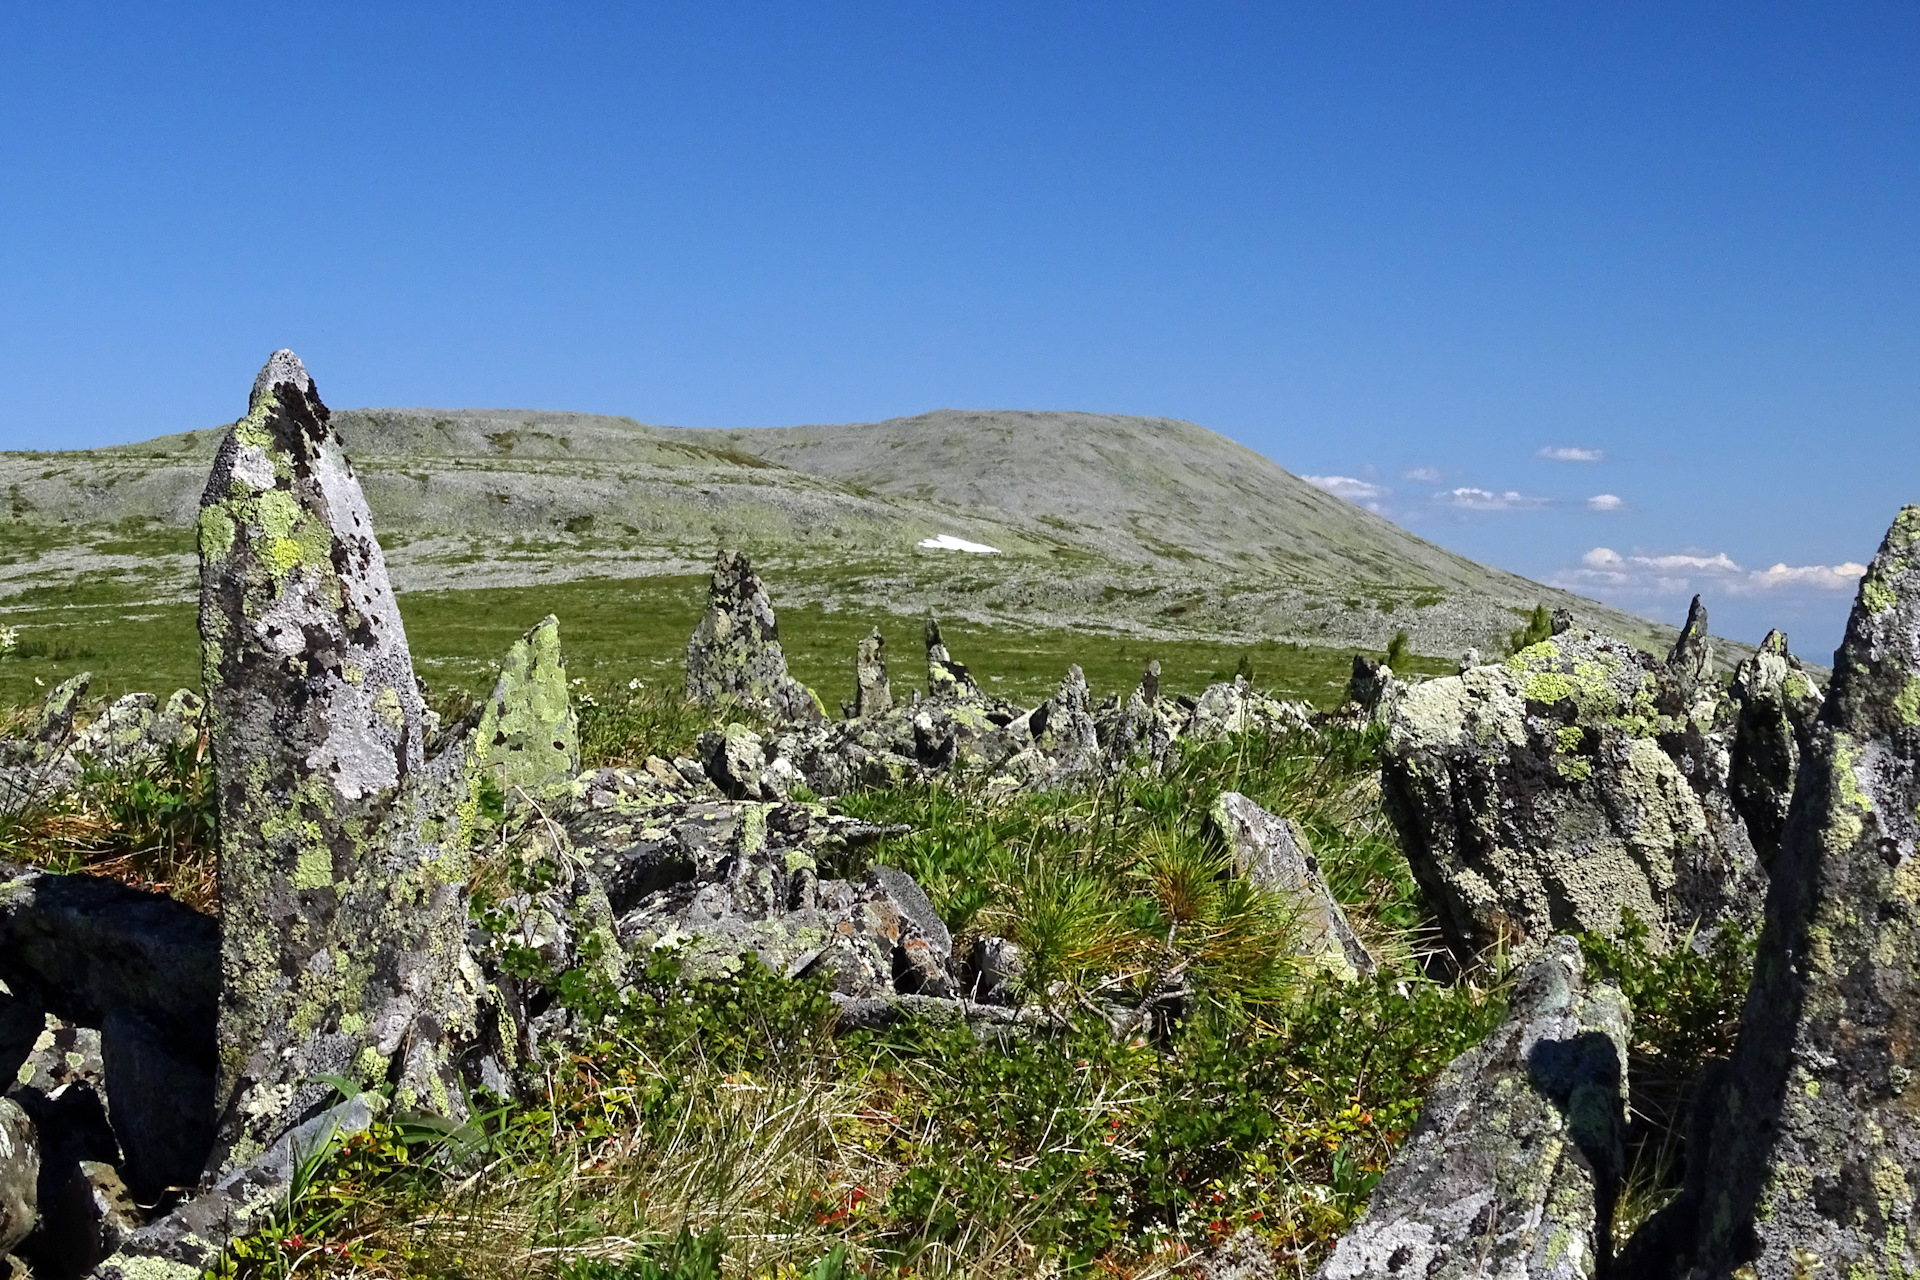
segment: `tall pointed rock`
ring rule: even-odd
[[[1699,1275],[1754,1274],[1760,1277],[1913,1275],[1920,1270],[1920,888],[1920,507],[1907,507],[1895,521],[1860,587],[1825,702],[1805,754],[1773,875],[1766,919],[1729,1087],[1721,1098],[1698,1211]]]
[[[743,552],[720,552],[711,576],[707,611],[690,639],[686,656],[686,690],[689,700],[707,704],[728,700],[754,707],[778,721],[809,724],[825,721],[825,709],[814,692],[790,674],[779,642],[777,622],[766,589]]]
[[[247,416],[232,428],[217,452],[199,515],[203,665],[218,793],[223,950],[214,1171],[247,1162],[334,1095],[324,1073],[393,1086],[400,1105],[452,1114],[461,1107],[448,1048],[473,1015],[465,949],[467,846],[457,817],[467,789],[463,752],[431,763],[424,758],[423,708],[396,602],[365,500],[310,377],[292,351],[275,352],[255,382]]]
[[[508,651],[494,690],[482,709],[475,736],[474,761],[479,773],[510,798],[519,793],[536,800],[564,792],[581,769],[578,720],[570,699],[556,616],[548,615]]]

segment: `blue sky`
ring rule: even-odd
[[[868,420],[940,407],[1072,408],[1185,417],[1218,430],[1462,553],[1675,620],[1703,589],[1719,630],[1751,641],[1776,622],[1816,658],[1835,644],[1852,594],[1846,566],[1867,561],[1895,510],[1920,494],[1920,7],[1872,4],[681,4],[5,5],[0,24],[0,448],[120,442],[231,419],[268,349],[298,349],[332,404],[575,408],[693,426]]]

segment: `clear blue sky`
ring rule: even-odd
[[[868,420],[940,407],[1070,408],[1185,417],[1215,428],[1463,553],[1677,620],[1691,591],[1705,589],[1719,630],[1751,640],[1777,621],[1814,657],[1836,643],[1852,585],[1831,567],[1868,560],[1895,509],[1920,494],[1920,6],[1868,4],[725,4],[12,4],[0,20],[0,448],[120,442],[231,419],[267,350],[294,346],[332,404],[573,408],[695,426]],[[1540,457],[1548,448],[1601,454],[1596,462]]]

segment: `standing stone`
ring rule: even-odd
[[[1811,736],[1775,868],[1753,980],[1728,1087],[1721,1096],[1699,1212],[1699,1274],[1718,1277],[1745,1266],[1761,1278],[1911,1276],[1920,1266],[1920,963],[1920,506],[1902,510],[1861,583],[1826,701]]]
[[[876,626],[859,644],[856,657],[856,672],[857,688],[854,716],[862,718],[883,714],[891,709],[893,702],[884,654],[884,639]]]
[[[1281,896],[1295,907],[1299,932],[1298,953],[1344,977],[1374,973],[1374,962],[1351,928],[1327,884],[1304,833],[1296,823],[1268,812],[1240,793],[1227,791],[1217,799],[1208,816],[1232,851],[1236,871],[1263,890]]]
[[[708,608],[689,641],[686,658],[686,690],[689,700],[704,704],[732,701],[754,708],[778,721],[815,725],[825,720],[825,710],[814,692],[790,675],[778,638],[777,623],[767,592],[743,552],[720,552],[711,577]]]
[[[1824,698],[1806,667],[1789,652],[1785,635],[1770,630],[1757,651],[1736,668],[1730,691],[1735,720],[1729,767],[1731,799],[1745,823],[1761,862],[1772,865],[1783,833],[1800,761]]]
[[[1686,621],[1669,655],[1666,665],[1690,696],[1699,690],[1711,685],[1713,673],[1713,652],[1708,630],[1708,616],[1700,596],[1696,594],[1692,599]]]
[[[537,801],[564,792],[581,770],[578,718],[571,704],[556,617],[548,615],[509,650],[493,692],[483,707],[474,737],[474,761],[480,777],[488,780],[509,798],[518,793]]]
[[[1604,1273],[1610,1251],[1612,1209],[1624,1169],[1625,1069],[1631,1012],[1615,987],[1586,982],[1582,953],[1575,939],[1557,936],[1526,968],[1515,987],[1509,1019],[1480,1045],[1459,1057],[1439,1075],[1412,1133],[1376,1187],[1363,1217],[1340,1242],[1319,1273],[1319,1280],[1580,1280]]]
[[[465,742],[433,762],[424,758],[423,708],[398,610],[363,494],[311,380],[293,352],[276,351],[255,381],[248,414],[229,431],[216,455],[199,516],[203,665],[218,796],[222,958],[216,1140],[210,1173],[246,1164],[335,1094],[324,1073],[393,1086],[396,1105],[456,1116],[463,1110],[450,1047],[471,1031],[476,1002],[466,949],[468,841],[457,816],[468,800]]]
[[[930,616],[926,622],[925,637],[928,671],[928,694],[934,698],[977,698],[981,696],[979,686],[969,672],[967,667],[953,659],[943,641],[937,620]]]

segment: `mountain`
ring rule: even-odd
[[[1259,454],[1189,421],[1084,413],[944,410],[876,423],[728,430],[658,427],[619,417],[521,410],[361,409],[334,415],[363,481],[401,589],[446,589],[700,572],[718,546],[744,546],[768,572],[782,600],[875,605],[906,615],[934,610],[991,624],[1095,627],[1149,636],[1266,639],[1376,648],[1404,628],[1416,652],[1450,657],[1471,646],[1494,652],[1535,603],[1570,608],[1585,622],[1652,649],[1671,643],[1672,629],[1460,557],[1310,485]],[[190,529],[220,427],[94,450],[0,454],[0,483],[6,494],[0,600],[89,572],[147,584],[155,599],[182,599],[192,590]],[[997,549],[992,555],[918,545],[940,537]]]

